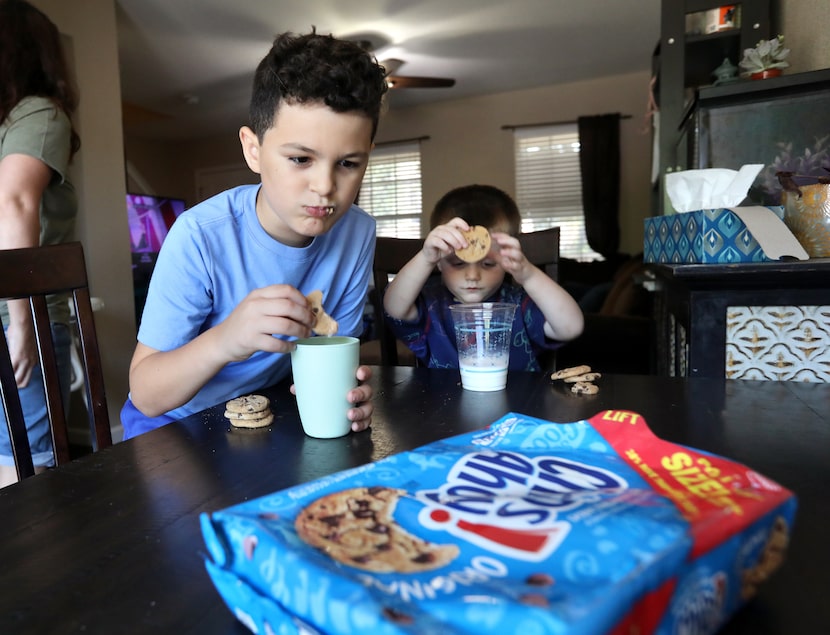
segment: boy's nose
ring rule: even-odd
[[[470,264],[465,268],[466,278],[469,280],[478,280],[480,277],[480,267],[476,264]]]
[[[335,180],[331,170],[321,168],[314,171],[310,179],[310,189],[317,194],[324,196],[331,194],[335,188]]]

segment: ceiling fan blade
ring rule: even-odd
[[[451,87],[455,85],[455,80],[450,78],[427,77],[407,76],[387,76],[387,80],[389,87],[394,89],[401,88],[434,88]]]
[[[389,76],[394,74],[404,63],[404,61],[399,59],[393,58],[389,58],[378,62],[384,68],[385,72],[385,76]]]

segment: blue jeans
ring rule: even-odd
[[[34,467],[52,467],[54,463],[49,421],[41,370],[39,363],[33,370],[29,384],[18,392],[26,424]],[[52,322],[51,327],[59,372],[64,407],[68,412],[71,375],[71,349],[72,343],[69,325]],[[0,403],[0,465],[15,465],[12,453],[4,409]]]

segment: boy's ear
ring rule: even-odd
[[[254,173],[261,174],[259,159],[260,146],[259,141],[255,133],[247,126],[243,126],[239,131],[239,137],[242,148],[244,158],[248,166]]]

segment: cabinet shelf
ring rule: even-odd
[[[694,34],[686,35],[685,40],[686,44],[689,45],[701,42],[709,42],[713,40],[736,38],[740,37],[740,28],[732,28],[706,34]]]
[[[713,86],[715,80],[714,71],[727,59],[737,67],[745,49],[752,47],[761,39],[768,39],[773,27],[770,21],[772,0],[741,0],[740,5],[740,26],[706,34],[686,34],[686,15],[721,7],[725,3],[721,0],[661,0],[661,38],[655,50],[652,65],[656,80],[656,101],[660,110],[658,137],[658,155],[659,177],[653,202],[655,214],[663,214],[662,178],[666,173],[687,168],[687,150],[684,129],[695,94],[704,88],[725,88],[733,86]]]

